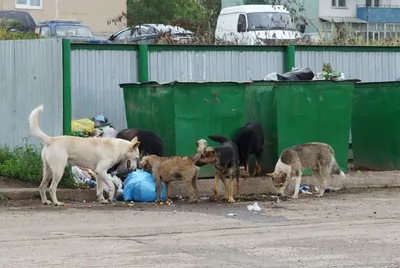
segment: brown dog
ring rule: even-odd
[[[149,155],[143,157],[139,164],[139,168],[152,173],[155,179],[157,186],[157,202],[161,202],[161,181],[165,183],[166,187],[167,197],[167,202],[170,202],[170,183],[175,179],[183,179],[188,183],[189,187],[190,202],[198,202],[198,196],[197,181],[199,173],[200,168],[195,165],[196,161],[201,158],[201,153],[196,153],[193,157],[181,156],[165,157],[161,157],[154,155]]]

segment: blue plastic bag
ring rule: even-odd
[[[147,202],[152,202],[156,201],[157,197],[156,183],[152,174],[142,170],[138,169],[130,173],[124,182],[123,197],[124,201]],[[166,201],[166,188],[164,183],[162,181],[161,201]]]

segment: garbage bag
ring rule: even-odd
[[[142,170],[138,169],[135,171],[131,172],[127,178],[125,179],[124,184],[123,197],[124,201],[147,202],[153,202],[157,200],[157,196],[156,183],[152,174]],[[162,183],[161,201],[166,201],[166,188],[164,183]]]
[[[309,68],[308,67],[300,69],[285,73],[281,75],[277,74],[278,80],[281,81],[294,81],[298,80],[303,81],[312,80],[314,76],[314,74],[312,70]]]
[[[107,126],[103,128],[102,129],[103,133],[102,137],[115,138],[117,134],[117,132],[113,127]]]
[[[79,132],[84,134],[85,133],[87,134],[92,132],[94,130],[95,126],[93,121],[87,118],[83,118],[83,119],[72,120],[71,125],[72,134],[79,133]]]
[[[93,123],[94,121],[95,128],[98,128],[106,126],[110,126],[112,125],[108,122],[108,118],[103,115],[99,115],[92,118]]]
[[[278,76],[276,75],[279,75],[275,72],[273,73],[271,73],[266,76],[263,80],[266,81],[278,81]]]

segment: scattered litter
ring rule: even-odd
[[[310,188],[309,186],[301,186],[303,187],[299,187],[299,192],[304,193],[302,194],[307,194],[312,195],[312,191],[311,193]]]
[[[307,186],[301,186],[299,189],[299,191],[308,191],[310,188]]]
[[[82,184],[86,184],[87,185],[91,188],[94,188],[96,185],[96,180],[95,182],[96,177],[95,173],[89,169],[76,166],[72,166],[72,174],[75,181],[78,185]]]
[[[201,200],[209,200],[209,197],[207,196],[203,197],[198,198]]]
[[[91,207],[93,206],[90,205],[86,206],[86,208],[93,208]]]
[[[238,215],[235,213],[227,213],[227,216],[231,217],[235,217]]]
[[[275,199],[275,201],[273,202],[279,203],[280,201],[279,197],[277,196],[271,196],[271,199]]]
[[[261,209],[256,201],[253,205],[248,205],[247,208],[249,211],[261,211]]]

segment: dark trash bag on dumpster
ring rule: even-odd
[[[288,72],[281,75],[277,74],[278,81],[306,81],[311,80],[314,78],[314,74],[312,70],[310,68],[306,67],[306,68],[299,69],[294,71]]]
[[[135,171],[131,172],[124,182],[123,197],[125,202],[129,201],[142,202],[155,202],[157,198],[157,194],[156,183],[152,174],[142,170],[136,169]],[[162,181],[161,201],[166,201],[166,188],[164,183]]]

